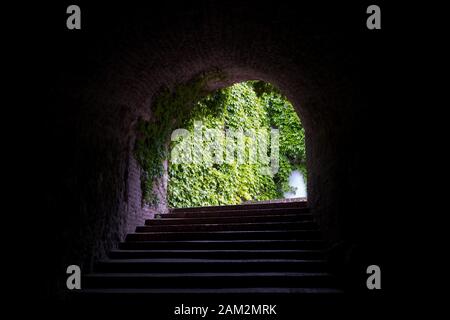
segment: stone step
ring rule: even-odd
[[[209,218],[211,217],[201,217],[179,218],[169,218],[165,216],[167,215],[162,215],[162,218],[150,219],[146,220],[145,223],[147,225],[169,225],[190,224],[225,223],[252,223],[275,222],[290,222],[313,221],[313,218],[312,214],[303,213],[301,214],[278,214],[250,216],[224,216]]]
[[[335,288],[318,288],[314,287],[310,288],[301,288],[289,287],[285,288],[273,287],[232,288],[216,288],[213,287],[209,288],[164,288],[140,289],[136,288],[130,289],[108,289],[104,288],[94,289],[84,289],[74,294],[80,294],[109,296],[121,298],[124,296],[138,296],[140,299],[143,296],[148,296],[148,298],[161,297],[161,295],[168,295],[171,299],[179,295],[183,296],[192,295],[227,295],[227,296],[235,294],[240,295],[271,295],[275,294],[278,296],[285,294],[290,296],[295,295],[317,296],[330,295],[334,296],[338,295],[342,295],[343,291]]]
[[[292,272],[288,273],[276,272],[251,272],[245,273],[239,272],[233,273],[228,272],[224,273],[100,273],[89,275],[83,278],[83,287],[86,288],[207,288],[213,286],[219,288],[247,288],[264,286],[265,287],[315,287],[319,288],[328,287],[335,285],[335,280],[329,273],[306,273]]]
[[[131,241],[121,242],[118,249],[125,250],[196,250],[200,249],[207,250],[211,249],[216,250],[222,250],[226,249],[237,250],[267,249],[276,250],[292,249],[303,250],[319,250],[324,248],[325,244],[323,240],[272,240],[206,240],[162,241]]]
[[[306,214],[310,212],[309,208],[305,207],[306,208],[265,208],[253,209],[241,210],[237,209],[231,210],[208,210],[204,211],[200,210],[196,211],[171,211],[171,213],[163,214],[162,213],[161,217],[170,218],[209,217],[236,216],[252,216],[269,215],[292,214]]]
[[[218,211],[224,211],[231,210],[229,211],[240,210],[267,209],[278,208],[303,208],[307,207],[307,201],[297,201],[295,202],[273,203],[259,203],[247,204],[233,205],[211,206],[198,207],[182,208],[174,208],[170,210],[174,213],[181,212],[195,212]]]
[[[119,249],[109,252],[109,259],[99,261],[94,264],[94,273],[83,277],[83,292],[88,296],[99,296],[109,301],[135,301],[135,296],[150,299],[166,294],[172,299],[177,296],[185,298],[197,295],[204,297],[227,295],[261,295],[278,297],[299,295],[305,298],[324,295],[331,296],[339,295],[343,292],[333,288],[338,287],[336,279],[327,272],[328,264],[324,258],[325,242],[321,240],[321,235],[306,202],[290,202],[286,203],[250,204],[235,206],[172,209],[169,213],[146,221],[144,226],[138,226],[135,233],[131,233],[126,236],[126,241],[119,244]]]
[[[343,292],[334,288],[338,286],[334,277],[327,273],[328,265],[324,258],[325,242],[321,240],[320,233],[306,202],[282,204],[262,204],[238,206],[174,209],[170,213],[146,221],[144,226],[138,226],[135,233],[128,234],[125,242],[120,243],[118,249],[110,252],[108,259],[94,263],[94,273],[83,278],[85,293],[92,295],[122,299],[128,297],[133,301],[135,296],[152,298],[167,293],[172,298],[176,296],[185,297],[197,294],[207,297],[219,295],[245,294],[282,295],[302,295],[306,297],[318,295],[338,295]]]
[[[109,254],[110,259],[140,259],[163,258],[194,258],[217,259],[229,258],[232,259],[251,259],[258,258],[265,259],[269,258],[274,259],[322,259],[324,255],[321,250],[112,250]]]
[[[252,223],[229,223],[225,224],[221,223],[213,223],[215,222],[200,224],[166,225],[157,225],[139,226],[135,229],[137,233],[146,232],[167,232],[165,231],[174,232],[197,231],[245,231],[268,230],[306,230],[317,229],[317,224],[311,221],[305,222],[274,222]]]
[[[320,232],[316,230],[289,230],[285,231],[273,230],[267,231],[214,231],[210,232],[206,231],[194,232],[158,232],[136,233],[127,234],[126,241],[141,241],[164,240],[239,240],[276,239],[289,239],[293,240],[300,239],[320,239]]]
[[[97,262],[94,267],[94,272],[123,272],[127,273],[132,272],[138,272],[142,273],[149,272],[208,272],[313,272],[321,272],[325,270],[326,266],[326,261],[316,259],[312,260],[288,259],[195,259],[110,259]]]

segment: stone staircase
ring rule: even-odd
[[[327,271],[327,262],[324,258],[324,244],[316,224],[305,202],[288,202],[284,203],[249,204],[230,206],[175,209],[159,218],[147,220],[144,226],[137,227],[135,233],[128,234],[125,241],[119,244],[118,249],[111,251],[107,260],[96,262],[93,273],[85,276],[82,282],[83,292],[89,295],[122,295],[143,296],[180,295],[261,294],[268,295],[335,296],[341,294],[335,279]]]

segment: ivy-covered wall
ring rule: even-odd
[[[273,85],[260,81],[246,81],[217,91],[199,100],[181,125],[192,134],[172,142],[171,151],[187,143],[194,156],[196,147],[202,157],[206,154],[207,147],[216,142],[220,155],[221,161],[208,161],[204,159],[198,163],[178,163],[174,161],[169,162],[168,203],[170,207],[184,207],[235,204],[250,200],[268,200],[283,197],[283,193],[290,190],[288,179],[291,172],[298,168],[306,175],[306,164],[304,129],[291,103]],[[260,161],[249,162],[250,143],[256,145],[257,136],[242,136],[246,147],[243,162],[239,163],[235,149],[229,150],[224,144],[232,139],[216,136],[210,137],[208,142],[207,129],[230,130],[246,132],[254,132],[260,135],[268,134],[271,128],[279,129],[279,167],[275,175],[269,175],[266,169],[266,164]],[[258,145],[255,149],[259,154],[266,153],[267,161],[272,156],[270,146],[264,151]],[[201,124],[200,135],[194,133],[195,123]],[[211,156],[218,157],[217,151]],[[233,161],[227,161],[229,155]]]
[[[218,81],[224,78],[224,74],[217,71],[212,71],[207,73],[203,73],[188,82],[179,84],[172,90],[166,87],[162,88],[155,96],[152,104],[153,116],[151,120],[147,121],[141,118],[138,122],[137,127],[137,134],[135,150],[135,156],[142,169],[141,183],[143,204],[156,205],[162,200],[155,191],[159,178],[165,173],[164,164],[168,156],[168,144],[171,132],[184,122],[192,106],[208,93],[208,83],[212,81]]]
[[[269,83],[261,81],[249,81],[235,84],[229,87],[209,92],[208,83],[227,78],[221,71],[204,73],[190,81],[176,86],[173,90],[163,89],[156,95],[152,107],[155,116],[152,121],[140,120],[137,127],[138,135],[136,140],[135,155],[143,170],[141,179],[142,199],[145,204],[156,205],[163,201],[171,207],[182,207],[235,204],[250,200],[267,200],[283,197],[284,192],[291,191],[288,181],[290,173],[298,168],[306,179],[305,133],[299,118],[291,103],[279,90]],[[271,128],[279,129],[279,152],[278,169],[275,175],[267,175],[266,164],[260,162],[248,163],[227,162],[213,165],[206,163],[178,164],[170,161],[168,170],[169,182],[166,198],[154,191],[166,170],[163,165],[170,157],[169,152],[170,137],[173,130],[181,127],[193,131],[195,122],[201,122],[204,131],[208,129],[235,130],[249,131],[269,134]],[[189,142],[193,149],[197,148],[201,153],[205,143],[194,139]],[[218,142],[223,150],[223,157],[227,158],[227,150],[225,146],[225,138]],[[180,141],[171,141],[170,150],[176,148]],[[270,146],[266,156],[270,157]],[[246,159],[250,150],[246,148]],[[245,137],[247,142],[253,138]]]

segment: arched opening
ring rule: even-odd
[[[139,129],[141,135],[136,144],[136,156],[144,170],[142,180],[143,201],[150,205],[157,205],[161,202],[166,203],[168,208],[174,208],[229,205],[272,200],[280,201],[284,199],[299,200],[306,200],[306,157],[305,132],[297,113],[288,99],[275,87],[269,83],[257,80],[251,80],[242,82],[204,94],[199,89],[204,83],[180,87],[170,94],[170,98],[160,96],[156,99],[155,112],[164,119],[171,112],[166,109],[176,104],[179,108],[186,108],[186,112],[177,115],[172,121],[181,127],[159,122],[141,123]],[[166,135],[170,128],[174,128],[170,137],[154,137],[159,134]],[[157,192],[168,188],[165,195]],[[165,162],[164,166],[158,166],[158,162]]]

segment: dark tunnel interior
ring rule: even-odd
[[[388,106],[384,102],[389,90],[388,80],[381,80],[388,72],[386,44],[380,45],[382,34],[369,34],[359,13],[365,11],[364,6],[328,6],[325,10],[319,6],[299,6],[295,11],[286,3],[241,2],[219,3],[200,2],[196,4],[168,1],[154,6],[131,7],[115,4],[97,6],[83,2],[83,28],[77,33],[51,27],[56,23],[64,23],[64,16],[46,20],[32,58],[38,69],[35,73],[40,79],[35,89],[45,96],[45,105],[30,111],[35,117],[36,134],[42,142],[34,147],[40,169],[35,184],[44,213],[34,213],[39,217],[33,233],[42,249],[32,255],[41,262],[42,284],[33,288],[44,299],[58,299],[61,287],[65,285],[65,265],[78,264],[85,270],[90,270],[94,261],[105,256],[125,235],[148,217],[148,208],[143,208],[140,184],[141,170],[133,154],[138,119],[152,119],[152,102],[161,87],[173,88],[178,84],[188,82],[200,74],[216,70],[224,73],[226,78],[210,86],[217,88],[252,79],[267,81],[277,86],[292,102],[301,118],[307,134],[308,202],[328,245],[328,257],[336,272],[352,290],[361,290],[359,275],[365,273],[364,266],[375,263],[384,266],[391,211],[386,209],[395,196],[395,165],[387,155],[396,148]],[[50,8],[50,12],[65,11],[65,4]]]

